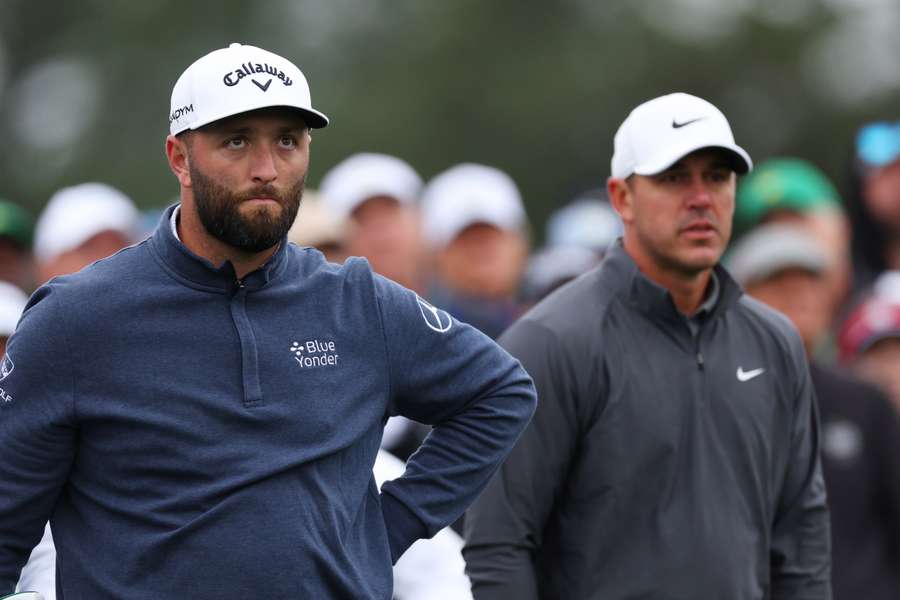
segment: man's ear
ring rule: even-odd
[[[187,146],[188,142],[184,137],[180,138],[169,134],[166,139],[165,149],[170,168],[178,180],[182,187],[191,187],[190,166],[190,159]]]
[[[624,223],[629,223],[633,218],[633,200],[632,191],[627,181],[624,179],[610,177],[607,182],[607,192],[609,199],[611,205],[618,214]]]

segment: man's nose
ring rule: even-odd
[[[265,184],[269,183],[277,178],[277,171],[275,161],[276,160],[272,150],[267,148],[256,148],[251,157],[251,176],[255,182]]]
[[[691,208],[705,208],[711,205],[712,201],[712,193],[709,183],[699,174],[695,174],[691,179],[688,197],[688,206]]]

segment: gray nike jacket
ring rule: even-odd
[[[746,296],[722,267],[716,266],[720,297],[694,336],[666,290],[644,277],[619,243],[599,268],[558,290],[512,326],[499,340],[531,373],[540,396],[536,415],[501,469],[467,514],[465,558],[476,599],[646,599],[689,600],[830,599],[829,519],[819,455],[819,435],[815,400],[801,341],[785,317]]]

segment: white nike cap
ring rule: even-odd
[[[213,51],[192,63],[181,75],[173,88],[169,118],[171,135],[190,129],[196,129],[212,122],[234,115],[262,108],[281,106],[294,108],[302,113],[309,128],[323,128],[329,123],[327,116],[313,108],[308,83],[299,68],[285,58],[257,47],[232,43],[229,47]]]
[[[415,206],[423,185],[422,179],[412,166],[400,159],[390,155],[375,153],[359,153],[351,156],[329,170],[324,176],[319,187],[322,202],[332,211],[342,218],[349,216],[355,209],[369,199],[383,196],[392,198],[404,205]]]
[[[703,148],[721,148],[734,154],[736,170],[740,175],[752,170],[752,161],[748,153],[736,144],[729,124],[723,113],[711,103],[698,97],[683,93],[672,93],[646,102],[634,108],[619,128],[614,139],[614,152],[611,164],[612,178],[623,179],[633,174],[650,175],[660,173],[688,154]]]
[[[423,192],[421,207],[423,235],[434,248],[444,248],[465,229],[471,225],[482,223],[504,230],[525,231],[528,223],[521,196],[517,186],[509,175],[495,168],[477,164],[467,163],[451,167],[433,178]]]

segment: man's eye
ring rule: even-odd
[[[232,138],[226,141],[226,147],[233,149],[238,149],[244,147],[246,141],[242,138]]]
[[[660,181],[664,183],[674,183],[680,180],[680,174],[676,172],[668,172],[660,175]]]
[[[292,148],[296,146],[296,139],[292,136],[282,136],[279,141],[280,145],[285,148]]]

